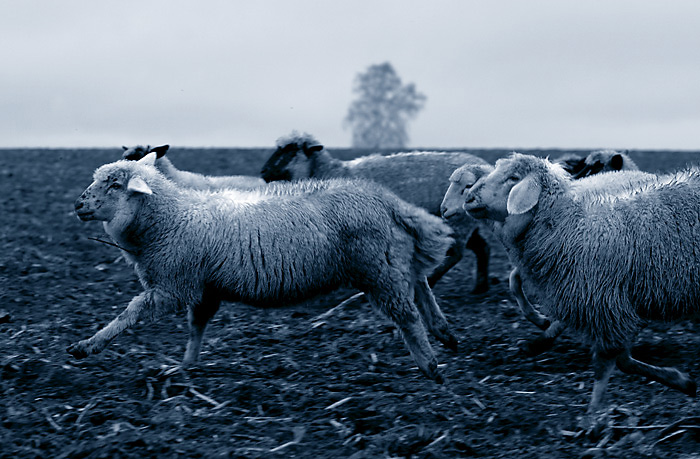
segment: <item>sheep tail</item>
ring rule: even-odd
[[[428,276],[443,262],[449,249],[455,242],[452,236],[454,231],[441,219],[419,208],[403,203],[398,212],[394,213],[394,218],[398,225],[406,231],[414,240],[413,268],[419,277]]]

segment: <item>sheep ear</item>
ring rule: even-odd
[[[320,144],[315,144],[317,145],[313,145],[306,147],[308,148],[304,148],[304,151],[307,157],[310,156],[315,153],[321,151],[324,147]]]
[[[142,178],[138,177],[132,177],[129,182],[126,189],[131,192],[150,195],[154,193],[153,192],[146,182]]]
[[[460,183],[462,183],[469,187],[473,186],[476,183],[477,179],[476,174],[472,171],[464,171],[460,179]]]
[[[128,147],[124,146],[122,146],[122,147],[124,151],[128,150]]]
[[[623,158],[621,154],[616,154],[611,157],[610,164],[610,166],[615,170],[621,170],[623,166]]]
[[[147,154],[142,158],[137,161],[140,164],[144,164],[152,166],[155,166],[155,164],[157,157],[157,153],[153,152]]]
[[[160,158],[165,155],[169,148],[169,145],[166,144],[149,149],[149,153],[153,152],[157,154],[157,158]]]
[[[512,188],[509,194],[507,202],[507,208],[508,214],[517,215],[522,214],[532,209],[538,202],[541,189],[540,185],[532,176],[528,176]]]

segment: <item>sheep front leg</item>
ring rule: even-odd
[[[538,311],[536,309],[530,302],[525,295],[522,286],[522,279],[517,268],[516,268],[511,271],[509,279],[509,287],[512,294],[516,299],[516,301],[521,311],[526,318],[528,320],[542,330],[547,330],[550,325],[550,320]]]
[[[670,387],[692,397],[696,395],[697,386],[696,382],[687,375],[672,367],[658,367],[638,361],[631,357],[629,349],[627,349],[617,357],[617,365],[620,370],[628,374],[634,374],[641,375]]]
[[[188,309],[189,334],[189,338],[182,364],[186,366],[195,364],[198,361],[203,337],[208,322],[215,314],[218,310],[220,305],[220,299],[211,296],[205,293],[203,300],[198,304]]]
[[[556,339],[564,330],[566,326],[562,321],[554,320],[547,329],[534,339],[525,343],[522,347],[523,352],[528,356],[532,357],[540,354],[552,348]]]
[[[600,410],[609,379],[615,367],[616,358],[620,355],[621,351],[619,350],[608,351],[594,350],[593,356],[594,382],[593,390],[588,409],[588,414],[594,414]]]
[[[152,320],[157,319],[163,312],[164,308],[159,306],[158,302],[162,302],[161,295],[157,295],[156,292],[151,290],[142,293],[132,299],[126,309],[121,313],[106,326],[91,337],[68,346],[67,352],[76,358],[81,359],[93,354],[99,353],[117,336],[126,329],[137,323],[137,321],[145,316]]]

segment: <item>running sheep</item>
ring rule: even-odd
[[[511,271],[509,278],[509,288],[525,318],[544,331],[542,335],[538,336],[534,341],[528,342],[524,348],[524,352],[529,355],[536,355],[550,348],[556,338],[565,328],[559,321],[552,323],[531,304],[524,293],[522,286],[522,280],[519,272],[516,268]],[[465,164],[454,171],[449,179],[450,184],[441,204],[441,213],[444,219],[450,219],[465,212],[463,208],[465,196],[476,182],[482,177],[488,175],[494,168],[489,164]],[[498,232],[494,233],[498,238]]]
[[[559,165],[575,179],[581,179],[595,175],[600,178],[577,181],[574,186],[588,188],[602,188],[612,193],[618,186],[624,186],[635,174],[628,174],[623,181],[615,181],[616,176],[603,173],[611,171],[638,171],[637,166],[628,155],[612,150],[597,150],[584,157],[573,154],[568,154],[556,159],[554,163]],[[545,332],[534,340],[526,343],[523,349],[526,354],[532,356],[542,353],[551,347],[558,336],[565,329],[565,325],[559,321],[552,322],[535,308],[524,294],[521,275],[518,269],[514,268],[509,277],[509,288],[525,318]],[[492,165],[484,165],[466,164],[454,171],[450,178],[450,185],[441,203],[441,214],[446,220],[465,211],[463,207],[466,194],[479,179],[494,170]],[[653,175],[639,172],[635,175],[643,180]]]
[[[422,372],[437,382],[443,381],[423,324],[436,338],[452,350],[457,343],[428,285],[426,277],[442,260],[452,241],[450,228],[439,219],[416,207],[408,204],[374,183],[360,180],[337,180],[274,184],[250,191],[229,189],[214,192],[182,188],[166,178],[154,167],[156,155],[151,153],[138,161],[117,161],[96,169],[93,182],[76,201],[75,210],[80,219],[102,221],[106,232],[133,266],[145,291],[132,299],[125,311],[93,336],[69,346],[67,351],[77,358],[101,352],[114,337],[140,320],[154,320],[167,313],[183,308],[187,308],[190,334],[183,362],[186,366],[197,361],[206,324],[218,309],[221,301],[235,301],[259,306],[299,301],[346,284],[365,292],[372,305],[391,319],[400,331],[411,354]]]
[[[336,178],[360,178],[375,181],[397,194],[400,198],[435,215],[440,215],[440,204],[449,184],[447,180],[454,169],[466,163],[487,165],[486,161],[468,153],[424,152],[400,153],[387,156],[376,154],[345,161],[334,158],[312,135],[293,133],[277,140],[277,148],[264,165],[260,174],[266,182],[281,181],[293,181],[311,178],[323,179]],[[449,223],[454,232],[455,242],[449,251],[444,263],[429,276],[429,283],[432,287],[444,274],[462,259],[465,245],[476,254],[476,279],[473,293],[483,293],[489,289],[488,269],[490,252],[490,246],[481,235],[476,221],[463,213],[457,218],[452,219]]]
[[[595,381],[588,413],[598,412],[610,376],[615,366],[626,373],[642,375],[692,396],[696,391],[696,381],[674,368],[650,365],[631,358],[630,347],[643,322],[650,320],[676,320],[700,313],[700,170],[694,168],[661,176],[637,172],[619,172],[614,174],[616,184],[612,190],[601,175],[576,183],[561,168],[544,159],[518,154],[497,161],[495,170],[475,184],[466,196],[465,209],[476,218],[493,220],[501,229],[511,260],[523,274],[523,279],[538,292],[545,311],[582,335],[592,346]]]
[[[122,158],[128,160],[137,160],[141,159],[149,153],[153,152],[157,154],[156,166],[165,176],[180,186],[188,188],[206,190],[213,190],[230,188],[249,189],[253,189],[265,185],[265,181],[257,177],[243,175],[223,176],[207,176],[187,171],[178,170],[165,155],[169,149],[169,145],[165,145],[154,147],[137,145],[133,147],[122,146],[123,151]]]

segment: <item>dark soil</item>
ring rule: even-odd
[[[120,312],[141,287],[117,249],[87,238],[107,239],[99,222],[81,223],[73,213],[73,202],[88,185],[95,167],[119,158],[121,150],[15,150],[0,153],[0,458],[287,457],[405,457],[444,458],[469,456],[520,458],[563,457],[700,457],[699,402],[661,385],[616,372],[609,385],[610,424],[600,432],[587,436],[576,425],[585,411],[593,380],[588,351],[575,337],[563,336],[551,351],[533,359],[519,352],[519,342],[534,337],[538,330],[522,318],[506,287],[510,266],[501,248],[492,245],[492,287],[486,295],[471,296],[473,259],[470,253],[433,290],[461,342],[457,353],[433,343],[448,383],[440,387],[420,374],[393,326],[359,299],[316,324],[315,318],[355,292],[345,290],[302,304],[267,311],[240,304],[225,304],[207,329],[200,368],[184,371],[177,366],[184,352],[188,332],[184,313],[155,324],[141,324],[116,339],[103,353],[78,361],[65,352],[66,346],[93,333]],[[642,331],[635,354],[647,361],[700,375],[700,320],[671,324],[653,324]],[[179,168],[215,174],[257,174],[269,150],[175,150],[168,154]],[[669,170],[695,161],[695,153],[631,152],[643,170]],[[478,152],[491,161],[506,151]],[[346,159],[360,152],[344,151]]]

